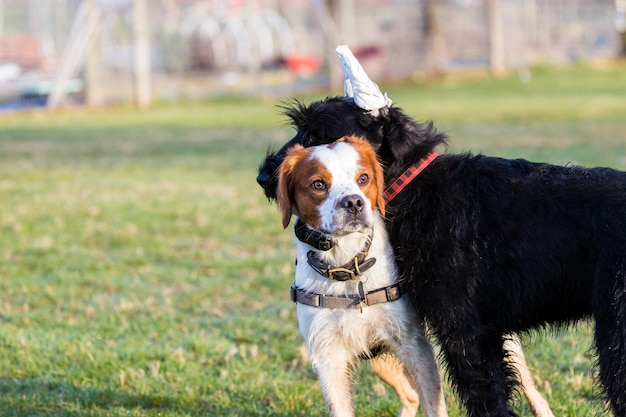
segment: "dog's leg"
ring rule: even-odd
[[[442,384],[435,354],[422,326],[412,323],[410,331],[399,340],[390,346],[390,350],[397,356],[396,360],[402,364],[405,372],[405,377],[417,394],[423,408],[424,414],[428,417],[446,417],[447,415]],[[404,413],[404,406],[402,412]]]
[[[625,350],[626,338],[626,332],[624,328],[616,332],[614,328],[607,330],[606,326],[600,324],[597,318],[595,335],[598,354],[599,374],[599,378],[605,391],[606,396],[610,403],[613,415],[617,417],[626,417],[626,354]],[[618,326],[625,327],[624,322],[617,323],[613,320],[609,326]]]
[[[417,355],[406,350],[409,347],[403,344],[398,352],[400,359],[413,367],[409,370],[409,374],[414,376],[415,383],[420,397],[424,413],[428,417],[447,417],[447,410],[445,404],[443,388],[435,354],[432,346],[426,335],[423,327],[414,324],[413,339],[412,340],[417,351]]]
[[[514,335],[509,339],[508,337],[504,343],[504,348],[506,352],[506,360],[516,369],[523,392],[528,401],[533,414],[537,417],[554,417],[549,405],[545,399],[537,390],[533,382],[532,376],[528,368],[518,335]]]
[[[621,258],[617,263],[602,259],[599,263],[594,291],[594,316],[596,321],[595,332],[595,341],[598,357],[599,378],[610,403],[613,414],[617,417],[626,417],[626,270],[625,260],[621,259],[626,250],[620,247],[617,257]],[[616,272],[615,265],[620,265]]]
[[[316,355],[311,357],[313,364],[318,374],[323,392],[331,417],[354,417],[352,389],[354,358],[350,357],[347,352],[340,349],[334,350],[318,351]]]
[[[480,333],[471,328],[469,324],[457,323],[455,327],[455,333],[445,337],[440,337],[441,347],[447,363],[450,379],[466,408],[468,417],[506,417],[515,416],[508,403],[512,386],[516,382],[504,359],[503,342],[502,336]]]
[[[395,355],[388,352],[385,352],[370,360],[370,364],[373,370],[380,378],[391,386],[396,392],[401,402],[400,417],[414,417],[419,406],[419,396],[406,374],[404,366]]]

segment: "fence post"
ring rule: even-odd
[[[626,57],[626,0],[615,0],[615,8],[616,10],[615,25],[619,33],[620,45],[619,57]]]
[[[93,38],[90,42],[92,46],[86,49],[85,66],[84,70],[85,76],[86,102],[88,106],[98,106],[103,104],[101,83],[100,70],[101,61],[100,58],[100,28],[99,28],[93,32]],[[85,0],[93,10],[97,6],[93,0]]]
[[[423,5],[423,19],[422,24],[424,29],[423,32],[425,36],[427,44],[427,54],[426,59],[427,63],[426,72],[427,79],[435,79],[440,77],[443,73],[447,61],[446,50],[446,41],[439,20],[437,0],[426,0]]]
[[[150,51],[150,45],[149,32],[147,22],[147,0],[133,0],[133,11],[132,15],[134,40],[133,51],[134,92],[134,103],[138,108],[143,109],[150,107],[152,103],[151,84]]]
[[[506,70],[504,55],[504,45],[502,19],[501,4],[500,0],[487,0],[486,4],[489,26],[490,69],[493,74],[497,76],[501,76],[505,74]]]

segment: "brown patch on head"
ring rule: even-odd
[[[319,211],[319,205],[325,200],[328,191],[313,189],[312,184],[319,180],[330,187],[332,176],[322,164],[315,159],[311,159],[312,148],[305,148],[300,145],[295,145],[288,152],[279,170],[277,193],[277,200],[282,216],[282,225],[286,228],[289,224],[292,213],[296,214],[307,224],[313,227],[318,227],[321,221]]]
[[[316,158],[312,158],[313,148],[305,148],[299,144],[289,149],[279,169],[278,177],[277,200],[282,217],[282,223],[285,228],[289,225],[292,214],[298,215],[302,221],[314,228],[319,227],[321,223],[319,208],[328,196],[328,192],[332,184],[332,174],[324,164]],[[327,146],[332,149],[337,142],[347,142],[359,153],[359,168],[355,180],[359,185],[365,197],[371,201],[372,209],[378,209],[381,215],[385,216],[384,187],[383,169],[377,158],[374,148],[365,139],[354,137],[345,137]],[[361,185],[359,180],[363,174],[367,174],[368,181]],[[325,187],[315,187],[320,181]]]
[[[377,208],[383,217],[385,214],[384,186],[384,176],[382,166],[377,157],[375,150],[367,140],[356,136],[345,137],[340,140],[351,144],[356,150],[360,156],[360,164],[366,174],[370,177],[370,181],[362,187],[363,192],[367,198],[371,201],[372,209]]]

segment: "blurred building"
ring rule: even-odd
[[[265,0],[0,0],[0,109],[49,103],[52,94],[58,104],[89,102],[95,104],[129,102],[138,75],[134,63],[140,53],[146,54],[153,96],[160,99],[202,97],[233,92],[283,96],[314,88],[330,88],[340,92],[339,66],[334,54],[335,45],[347,43],[376,81],[462,69],[500,66],[502,70],[523,68],[536,63],[559,63],[617,56],[622,48],[619,27],[624,18],[619,6],[624,0]],[[133,2],[145,2],[146,10],[139,16]],[[143,18],[146,35],[139,35],[137,29]]]

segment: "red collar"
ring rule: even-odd
[[[439,155],[437,151],[432,151],[427,157],[412,165],[391,184],[384,190],[384,197],[387,203],[393,199],[414,179]]]

